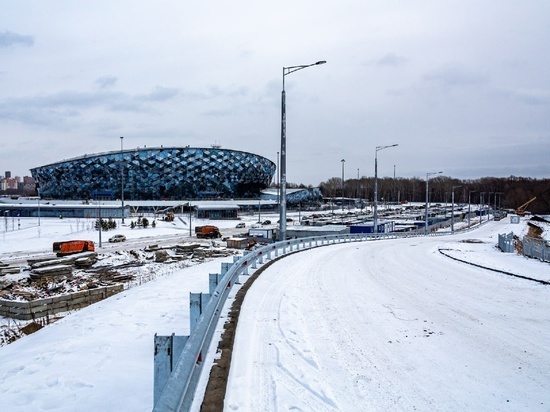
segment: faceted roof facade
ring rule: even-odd
[[[124,198],[128,200],[148,200],[164,198],[182,199],[197,198],[235,198],[258,197],[260,190],[269,186],[276,169],[275,164],[267,158],[246,152],[218,148],[162,147],[160,148],[142,148],[88,155],[31,169],[32,176],[39,185],[39,192],[42,197],[58,199],[91,199],[98,193],[109,193],[112,198],[121,198],[121,192],[124,187]]]

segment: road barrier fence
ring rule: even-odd
[[[249,269],[254,270],[267,260],[298,251],[329,245],[385,239],[394,239],[424,236],[424,233],[412,232],[403,233],[361,233],[319,236],[291,239],[269,244],[246,253],[241,257],[235,256],[233,263],[223,262],[220,274],[209,274],[209,293],[190,293],[190,336],[162,336],[154,335],[154,386],[153,390],[154,412],[179,411],[187,411],[191,408],[206,356],[224,306],[232,287],[238,282],[241,275],[249,275]],[[452,234],[448,231],[427,232],[429,236],[439,236]],[[456,233],[470,232],[472,228],[454,232]]]

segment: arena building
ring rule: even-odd
[[[259,197],[261,190],[268,187],[276,170],[276,165],[268,159],[261,156],[246,152],[219,148],[162,147],[158,148],[143,148],[86,155],[31,169],[31,173],[36,182],[41,198],[64,199],[94,199],[101,198],[105,200],[121,199],[124,190],[124,199],[130,200],[242,198]]]

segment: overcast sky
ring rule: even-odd
[[[202,1],[48,1],[0,1],[0,171],[12,170],[12,175],[30,175],[31,168],[82,155],[120,149],[120,136],[124,136],[124,148],[171,146],[207,147],[213,144],[263,155],[276,163],[280,149],[281,97],[283,67],[308,64],[325,59],[327,64],[308,68],[285,76],[287,111],[287,182],[317,185],[331,177],[341,177],[343,158],[346,178],[374,175],[375,147],[399,143],[398,147],[378,151],[378,177],[395,176],[425,178],[427,172],[443,171],[446,176],[465,178],[520,176],[550,178],[550,4],[547,0],[387,1],[356,0]]]

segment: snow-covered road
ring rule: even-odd
[[[299,410],[310,411],[403,410],[510,410],[549,411],[550,404],[550,286],[511,277],[451,260],[438,252],[438,247],[458,246],[461,240],[473,234],[459,236],[394,240],[331,246],[295,254],[268,268],[255,282],[246,297],[239,320],[224,410],[257,411]],[[539,275],[550,277],[549,265],[524,260],[523,263],[534,263]],[[493,225],[474,234],[492,236],[495,229]],[[497,260],[501,261],[503,253],[489,250]]]

